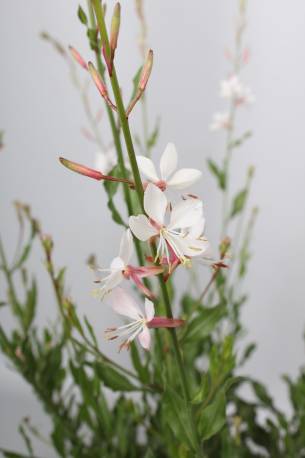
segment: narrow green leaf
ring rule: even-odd
[[[206,407],[200,414],[198,426],[201,438],[204,440],[207,440],[216,434],[221,430],[224,425],[226,421],[226,402],[224,392],[221,390],[215,397],[213,402]]]
[[[138,348],[134,342],[133,341],[130,348],[130,352],[133,365],[142,383],[147,384],[149,383],[149,372],[147,368],[142,364]]]
[[[107,387],[111,388],[114,391],[138,391],[138,388],[129,381],[126,377],[121,374],[116,370],[108,365],[102,363],[96,362],[95,365],[96,370],[99,377]]]
[[[231,213],[230,215],[232,219],[234,217],[239,213],[244,209],[242,208],[244,208],[248,193],[247,189],[243,189],[245,190],[240,191],[235,197],[233,201]]]
[[[88,20],[86,14],[81,6],[79,4],[77,15],[78,13],[78,17],[82,24],[86,25],[88,24]]]
[[[182,342],[187,342],[195,340],[201,340],[208,336],[213,330],[222,317],[226,314],[226,307],[223,305],[219,305],[212,308],[200,308],[198,315],[188,323],[186,330],[182,338]]]
[[[210,171],[216,178],[220,189],[225,190],[226,188],[226,178],[225,174],[217,165],[213,160],[209,159],[207,161],[208,167]]]

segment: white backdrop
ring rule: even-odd
[[[101,262],[107,263],[116,252],[120,229],[111,227],[105,205],[105,197],[96,183],[71,174],[58,165],[57,157],[61,154],[87,164],[93,163],[95,148],[80,135],[80,127],[87,124],[78,95],[71,83],[65,64],[49,45],[39,39],[40,30],[47,30],[66,45],[72,44],[88,56],[82,27],[76,17],[77,1],[54,0],[50,3],[34,0],[14,2],[2,0],[0,20],[1,72],[0,99],[0,127],[6,131],[5,148],[0,154],[1,180],[1,233],[7,246],[12,250],[16,234],[15,222],[11,202],[17,198],[30,203],[45,230],[54,236],[57,265],[69,265],[68,285],[81,310],[91,317],[100,333],[114,318],[106,308],[90,297],[91,277],[85,265],[87,254],[97,252]],[[304,112],[305,100],[304,29],[305,3],[301,0],[288,1],[282,0],[250,0],[247,40],[252,50],[252,58],[244,79],[252,86],[257,98],[257,103],[243,114],[243,127],[253,129],[255,135],[235,157],[234,184],[242,183],[247,164],[252,163],[257,167],[252,199],[261,209],[253,243],[253,256],[246,286],[251,296],[242,313],[248,330],[247,339],[257,341],[259,348],[247,366],[248,372],[267,383],[280,406],[287,408],[286,392],[279,376],[284,372],[296,374],[298,365],[305,363],[302,336],[305,320],[303,296],[305,251],[304,244],[305,143]],[[176,143],[182,165],[203,168],[207,157],[221,158],[223,141],[221,134],[210,134],[208,127],[213,112],[223,106],[218,96],[218,83],[227,73],[228,65],[223,56],[224,47],[232,43],[236,0],[190,0],[186,2],[174,0],[147,0],[147,18],[149,25],[149,42],[155,53],[155,62],[148,97],[151,120],[161,115],[161,134],[156,152],[157,158],[168,140]],[[46,428],[46,422],[29,388],[7,367],[7,363],[0,359],[1,400],[0,419],[0,445],[23,450],[15,428],[21,417],[30,414],[34,422]],[[124,93],[130,92],[130,78],[141,63],[136,43],[138,28],[132,1],[122,0],[123,24],[118,55],[118,67]],[[219,194],[205,168],[203,183],[196,188],[204,195],[210,239],[215,240],[218,233],[220,206]],[[41,282],[39,319],[44,322],[55,317],[55,305],[45,274],[41,273],[41,252],[37,249],[33,270],[38,272]],[[138,113],[134,117],[133,128],[135,132],[141,129]],[[51,458],[51,453],[39,445],[37,452]],[[109,344],[108,353],[118,359],[114,346]],[[105,140],[109,138],[105,120],[102,129]],[[9,317],[2,313],[2,322],[9,327]]]

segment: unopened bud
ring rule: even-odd
[[[120,26],[121,8],[120,3],[116,3],[113,14],[112,18],[110,36],[110,44],[112,59],[113,59],[115,51],[117,47]]]
[[[255,169],[255,168],[252,164],[250,167],[249,165],[248,172],[248,176],[250,180],[254,175]]]
[[[112,109],[116,110],[116,108],[111,101],[108,95],[107,87],[106,86],[99,72],[97,71],[92,62],[88,62],[88,70],[98,90],[107,103]]]
[[[50,235],[45,234],[42,236],[42,240],[43,246],[48,256],[50,256],[54,245],[53,242],[53,241]]]
[[[145,63],[144,63],[142,71],[140,76],[138,88],[142,93],[144,91],[150,76],[152,70],[153,62],[153,51],[150,49],[148,52]]]
[[[64,165],[67,168],[72,171],[91,178],[95,179],[99,181],[103,179],[104,175],[100,172],[77,163],[68,160],[61,157],[60,156],[59,160],[63,166]]]
[[[221,242],[220,247],[220,253],[221,259],[223,259],[227,253],[230,248],[231,244],[231,239],[229,237],[225,237]]]
[[[71,46],[69,46],[69,50],[73,58],[80,66],[86,70],[88,70],[88,68],[87,64],[80,54],[76,49]]]
[[[88,69],[91,76],[96,86],[100,93],[104,98],[108,96],[108,94],[106,86],[99,72],[97,71],[92,62],[89,62],[88,65]]]

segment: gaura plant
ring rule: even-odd
[[[93,256],[88,261],[94,275],[93,294],[97,301],[110,302],[114,312],[128,320],[119,326],[103,329],[107,342],[98,339],[102,331],[100,324],[92,325],[86,317],[79,318],[75,303],[67,294],[65,286],[65,269],[56,269],[54,262],[54,246],[52,238],[44,232],[28,206],[16,201],[15,206],[20,227],[20,235],[15,257],[10,263],[0,242],[1,273],[7,287],[6,297],[0,304],[10,308],[16,320],[16,326],[10,333],[0,326],[0,347],[13,366],[31,386],[51,420],[52,431],[48,439],[27,417],[20,422],[19,430],[24,440],[24,451],[19,453],[1,449],[5,457],[36,457],[34,439],[46,442],[58,457],[142,457],[147,458],[232,457],[289,457],[304,456],[304,370],[295,382],[287,377],[294,415],[290,418],[277,408],[265,387],[257,381],[241,375],[243,365],[255,348],[253,342],[241,351],[240,338],[245,334],[240,318],[240,309],[246,299],[241,287],[250,256],[249,245],[257,211],[246,212],[253,170],[250,166],[243,189],[231,197],[230,173],[234,151],[250,137],[251,132],[237,133],[236,122],[238,113],[255,99],[251,89],[242,82],[241,73],[249,58],[249,52],[243,43],[246,21],[246,1],[239,0],[235,36],[235,49],[226,53],[231,69],[227,78],[221,82],[220,95],[228,104],[228,110],[214,115],[210,129],[225,133],[225,154],[220,165],[213,159],[208,159],[208,166],[222,192],[223,206],[219,247],[211,247],[205,234],[204,206],[200,197],[192,193],[192,185],[201,179],[201,171],[191,168],[178,169],[178,155],[173,142],[167,144],[158,164],[151,154],[158,136],[158,126],[149,131],[146,94],[153,68],[153,50],[147,50],[147,29],[142,0],[135,1],[141,29],[139,44],[144,63],[134,76],[134,89],[127,103],[123,99],[116,68],[117,49],[120,45],[121,6],[117,2],[108,28],[105,19],[106,4],[96,0],[88,0],[86,9],[79,7],[78,16],[85,29],[93,55],[84,57],[71,45],[68,50],[46,33],[42,37],[51,42],[68,63],[74,83],[80,93],[90,128],[82,131],[99,149],[95,168],[60,157],[60,163],[70,170],[101,183],[107,196],[109,209],[114,223],[122,227],[121,243],[113,249],[114,257],[109,267],[99,266]],[[38,302],[37,281],[30,277],[27,261],[36,239],[42,248],[44,263],[54,291],[60,318],[53,327],[38,328],[35,319]],[[113,139],[108,146],[104,142],[99,131],[100,113],[94,114],[87,95],[87,86],[82,86],[75,63],[83,74],[89,76],[100,97],[101,105],[107,114]],[[175,276],[178,269],[189,273],[194,286],[203,284],[197,266],[205,265],[205,289],[190,286],[180,301],[175,290]],[[105,354],[108,345],[118,342],[118,350],[129,350],[130,366],[126,368]],[[143,138],[131,134],[130,125],[134,111],[140,103],[143,109]],[[246,401],[238,389],[246,384],[253,390],[255,402]],[[123,194],[127,217],[118,210],[115,199],[120,190]],[[264,423],[258,418],[262,410],[266,414]]]

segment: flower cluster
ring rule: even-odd
[[[153,300],[155,296],[143,279],[162,274],[165,282],[178,266],[191,266],[193,258],[205,259],[209,249],[209,244],[204,235],[205,220],[203,213],[203,203],[199,198],[193,195],[182,195],[176,192],[190,186],[200,178],[201,172],[195,169],[187,168],[177,170],[177,153],[174,145],[169,143],[161,157],[160,164],[160,174],[157,173],[155,166],[151,160],[143,156],[137,156],[137,162],[140,172],[149,181],[143,181],[144,197],[143,205],[145,213],[129,216],[129,227],[122,235],[118,256],[113,259],[109,268],[96,268],[98,286],[94,291],[95,296],[102,299],[109,294],[114,311],[131,319],[130,323],[117,328],[106,329],[106,338],[112,340],[119,337],[123,340],[119,348],[129,348],[131,342],[137,337],[142,347],[149,350],[150,344],[149,328],[164,327],[177,327],[183,324],[182,320],[171,318],[155,316]],[[133,265],[132,261],[134,250],[134,237],[142,242],[147,242],[147,254],[146,258],[148,265],[140,266]],[[128,293],[120,287],[128,280],[145,296],[145,313],[143,313]],[[171,197],[168,191],[175,191],[175,195]]]

